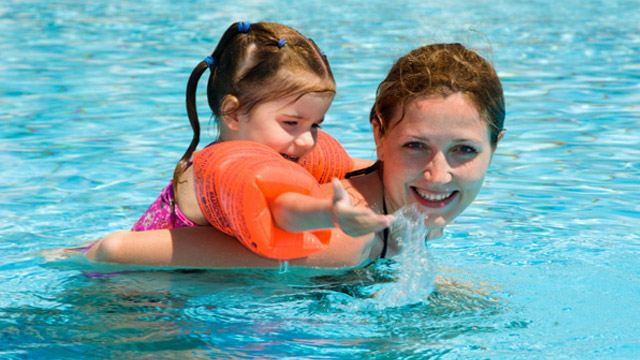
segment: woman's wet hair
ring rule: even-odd
[[[405,106],[411,101],[420,97],[438,95],[445,97],[459,92],[465,95],[473,104],[490,129],[490,141],[493,147],[497,145],[498,137],[503,128],[505,113],[504,97],[501,83],[492,65],[477,53],[457,43],[428,45],[416,49],[397,60],[384,81],[378,86],[376,99],[370,114],[370,121],[378,126],[379,131],[378,136],[383,137],[394,124],[390,123],[398,110],[402,110],[399,122],[404,116]]]
[[[218,122],[224,115],[222,108],[225,101],[231,95],[238,100],[239,106],[232,111],[248,113],[258,104],[291,96],[301,96],[314,92],[328,92],[335,93],[335,81],[326,57],[314,42],[293,29],[282,24],[262,22],[258,23],[237,22],[231,25],[223,34],[213,53],[202,61],[193,69],[187,85],[186,96],[187,113],[193,130],[192,141],[174,170],[174,191],[178,179],[188,166],[192,155],[198,145],[200,138],[200,125],[196,107],[196,93],[199,80],[206,71],[211,70],[207,86],[207,96],[209,107]]]

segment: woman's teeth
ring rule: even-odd
[[[430,201],[441,201],[451,196],[453,192],[452,192],[437,194],[430,193],[424,192],[416,188],[414,188],[419,195],[424,199]]]

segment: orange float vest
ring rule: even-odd
[[[333,177],[343,179],[347,173],[353,170],[353,161],[349,155],[339,142],[327,133],[319,130],[316,145],[313,150],[300,159],[299,164],[309,171],[317,180],[321,184],[326,183],[331,181]]]
[[[248,141],[227,141],[209,146],[193,154],[193,160],[196,194],[199,206],[210,224],[229,235],[236,237],[244,246],[259,255],[269,258],[285,260],[304,257],[328,247],[331,230],[320,230],[291,233],[281,229],[274,224],[268,204],[284,192],[295,192],[320,197],[320,190],[317,180],[308,172],[299,165],[284,158],[268,146]]]

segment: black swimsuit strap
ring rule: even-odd
[[[346,174],[345,178],[349,179],[357,176],[364,175],[371,173],[377,170],[381,171],[382,167],[382,162],[379,160],[372,165],[366,168],[353,171]],[[388,246],[389,228],[385,228],[383,231],[383,249],[381,253],[380,258],[385,258],[387,251]],[[386,203],[384,195],[384,191],[383,190],[382,202],[384,215],[387,215],[387,210]]]
[[[388,244],[389,228],[385,228],[383,231],[383,249],[381,253],[380,258],[384,259],[386,255],[388,246]],[[387,215],[387,211],[385,198],[383,193],[383,200],[382,198],[383,205],[383,209],[384,215]]]
[[[365,175],[373,172],[379,169],[380,161],[376,161],[375,163],[370,166],[366,168],[356,170],[349,172],[345,175],[345,178],[348,179],[362,175]]]

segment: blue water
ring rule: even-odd
[[[0,358],[377,358],[381,359],[474,358],[632,359],[640,356],[640,10],[639,1],[379,1],[357,2],[221,1],[170,2],[139,0],[134,2],[36,1],[7,1],[0,3],[0,335]],[[267,20],[285,22],[313,38],[329,56],[338,84],[338,94],[324,125],[353,155],[373,159],[374,147],[366,119],[377,86],[395,58],[417,46],[434,41],[460,41],[479,50],[494,63],[504,83],[507,105],[507,134],[499,147],[480,198],[447,229],[444,238],[430,243],[427,270],[413,269],[417,276],[435,277],[434,292],[426,291],[418,302],[374,295],[399,289],[406,274],[393,262],[379,263],[366,269],[329,274],[293,271],[178,271],[144,270],[113,276],[88,276],[87,272],[104,273],[115,269],[76,261],[48,261],[40,255],[43,250],[82,244],[112,231],[130,227],[170,178],[174,165],[191,138],[184,108],[184,91],[192,66],[209,53],[228,23],[238,20]],[[210,129],[203,142],[214,138]]]

